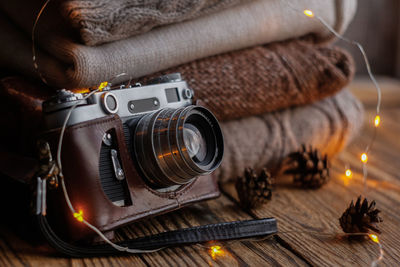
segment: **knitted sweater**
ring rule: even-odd
[[[230,121],[222,124],[223,133],[225,138],[225,149],[223,162],[214,174],[222,181],[236,178],[241,175],[246,167],[250,167],[259,172],[264,167],[273,169],[279,166],[283,159],[289,154],[298,150],[303,143],[319,149],[330,158],[342,150],[359,132],[362,126],[364,112],[361,104],[348,90],[343,90],[334,96],[315,103],[311,105],[269,113],[262,115]]]
[[[145,33],[95,47],[86,46],[80,43],[75,33],[68,28],[69,24],[62,21],[58,9],[51,4],[56,4],[60,1],[51,2],[39,22],[37,29],[38,54],[37,59],[40,71],[49,83],[58,87],[84,87],[96,85],[121,73],[126,73],[133,78],[140,77],[201,58],[226,52],[306,35],[312,33],[321,41],[326,41],[332,37],[318,20],[306,17],[300,10],[309,8],[316,12],[338,31],[343,32],[354,15],[357,0],[297,0],[295,6],[299,11],[288,6],[288,1],[276,0],[255,0],[190,20],[157,28]],[[6,13],[19,27],[12,24],[0,13],[0,28],[2,32],[2,41],[0,45],[0,67],[17,70],[27,75],[38,76],[32,67],[32,56],[30,39],[33,21],[42,4],[40,0],[0,0],[0,10]]]
[[[139,80],[143,83],[152,78],[164,74],[179,72],[195,92],[195,101],[200,100],[201,105],[206,106],[214,112],[219,120],[228,120],[250,116],[295,106],[309,104],[336,93],[348,84],[352,80],[354,72],[354,64],[351,56],[340,48],[320,47],[316,46],[309,42],[296,39],[282,42],[221,54],[181,65]]]
[[[118,40],[149,31],[153,28],[159,26],[183,21],[195,18],[204,15],[213,13],[218,11],[250,0],[148,0],[119,0],[115,1],[103,0],[69,0],[63,2],[60,9],[63,14],[74,27],[78,29],[83,42],[87,45],[97,45],[104,43]]]

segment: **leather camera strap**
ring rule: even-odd
[[[261,219],[229,222],[186,228],[128,240],[117,243],[116,244],[130,249],[155,250],[167,247],[184,245],[220,240],[218,241],[236,239],[261,237],[277,233],[277,223],[275,218],[265,218]],[[37,216],[39,227],[49,244],[61,252],[73,257],[91,257],[98,256],[115,255],[125,253],[115,249],[111,246],[107,244],[89,246],[85,247],[72,245],[64,241],[56,235],[48,223],[46,216],[39,214]]]
[[[260,219],[219,223],[181,229],[123,241],[115,244],[131,249],[150,250],[155,250],[167,247],[186,245],[211,241],[218,241],[247,238],[262,237],[277,233],[277,223],[275,218]],[[79,246],[71,244],[61,239],[53,230],[47,220],[46,216],[39,212],[36,216],[39,228],[49,244],[62,253],[74,257],[89,257],[121,254],[122,252],[117,250],[108,244],[87,246]],[[35,159],[23,158],[17,155],[14,156],[6,153],[0,153],[0,172],[10,177],[25,183],[29,183],[33,174],[37,169],[38,163]],[[26,163],[24,168],[14,168],[17,162],[20,167],[22,162]]]

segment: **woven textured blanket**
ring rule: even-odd
[[[356,0],[299,0],[293,3],[300,11],[292,10],[284,0],[257,0],[240,4],[227,9],[191,20],[156,28],[148,32],[125,39],[93,47],[86,46],[80,43],[79,38],[62,20],[55,7],[49,6],[38,24],[37,40],[41,51],[38,55],[39,68],[49,83],[59,87],[83,87],[95,85],[120,73],[127,73],[134,78],[140,77],[201,58],[226,52],[297,37],[312,34],[320,41],[326,41],[332,37],[317,20],[306,17],[300,10],[307,8],[314,10],[338,31],[343,32],[353,16],[356,6]],[[7,1],[0,0],[0,9],[20,27],[11,24],[1,14],[0,19],[0,28],[2,32],[2,41],[0,45],[1,64],[9,69],[18,70],[27,75],[38,75],[32,69],[32,57],[30,43],[32,24],[42,2],[37,0],[28,1],[24,0]]]
[[[309,42],[295,39],[290,41],[281,42],[218,55],[195,61],[143,78],[139,81],[144,83],[149,79],[163,74],[179,72],[195,92],[195,100],[200,100],[202,105],[207,107],[213,111],[219,120],[228,120],[256,115],[289,107],[308,104],[334,94],[343,88],[352,80],[354,72],[354,64],[351,56],[341,49],[336,47],[316,46]]]
[[[102,0],[69,0],[63,2],[60,9],[63,14],[74,27],[78,29],[83,42],[87,45],[97,45],[104,43],[122,39],[148,31],[155,27],[159,26],[183,21],[218,11],[235,5],[242,2],[250,1],[252,0],[145,0],[120,0],[116,1]]]
[[[363,109],[361,104],[348,90],[343,90],[334,96],[315,103],[311,105],[269,113],[260,116],[245,118],[228,122],[222,124],[225,141],[225,152],[222,164],[214,174],[222,181],[236,178],[241,175],[246,167],[250,167],[259,172],[264,167],[272,169],[276,168],[288,154],[298,150],[302,144],[311,145],[331,157],[341,151],[360,131],[363,121]]]

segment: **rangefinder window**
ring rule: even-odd
[[[178,90],[177,88],[169,88],[165,89],[165,92],[168,103],[171,103],[180,101]]]

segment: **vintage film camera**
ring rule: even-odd
[[[61,156],[65,183],[73,206],[84,213],[85,219],[100,230],[111,235],[116,228],[142,218],[163,213],[177,209],[185,205],[219,196],[218,188],[215,180],[209,174],[220,165],[223,155],[223,137],[218,121],[210,111],[203,107],[192,104],[193,92],[179,74],[170,74],[151,81],[147,85],[123,86],[116,88],[107,87],[85,99],[82,94],[76,94],[66,90],[61,90],[53,97],[43,103],[44,120],[47,130],[42,139],[48,141],[54,156],[56,152],[60,130],[71,107],[77,104],[70,115],[62,144],[62,152]],[[72,218],[70,212],[64,211],[67,207],[60,187],[48,192],[48,208],[56,215],[52,218],[68,238],[75,240],[91,237],[93,233],[89,229]]]

